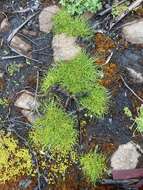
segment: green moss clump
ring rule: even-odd
[[[100,85],[96,85],[92,90],[91,92],[90,90],[89,96],[87,96],[81,99],[80,102],[81,105],[89,110],[90,113],[96,115],[97,117],[101,117],[107,112],[108,108],[109,96],[107,91],[104,87]]]
[[[95,152],[91,152],[89,153],[84,155],[80,158],[80,162],[82,169],[82,170],[84,174],[87,178],[89,180],[93,183],[95,184],[97,180],[97,179],[101,178],[103,174],[106,170],[106,161],[105,157],[101,154],[99,154]]]
[[[74,18],[71,16],[70,15],[66,10],[62,10],[60,11],[55,15],[53,19],[54,25],[53,33],[54,32],[56,34],[65,33],[69,35],[69,36],[73,36],[77,37],[78,36],[82,37],[91,36],[92,34],[92,33],[89,27],[87,22],[83,19],[78,17]]]
[[[38,145],[41,144],[45,150],[49,150],[50,152],[57,153],[68,154],[71,150],[72,152],[73,147],[76,143],[77,137],[77,133],[75,129],[74,128],[74,121],[60,108],[55,103],[51,102],[47,107],[47,111],[44,116],[38,119],[37,120],[34,125],[34,132],[30,134],[30,138],[32,139],[34,143]]]
[[[82,92],[87,92],[92,89],[92,88],[98,77],[98,71],[95,65],[93,64],[94,60],[88,57],[85,53],[81,53],[80,55],[72,60],[68,61],[64,61],[57,63],[57,66],[53,68],[49,71],[47,75],[44,79],[42,87],[43,91],[46,92],[50,87],[56,83],[59,84],[68,90],[69,92],[74,94]]]
[[[99,73],[97,68],[94,63],[93,65],[94,60],[90,58],[84,53],[82,52],[81,54],[72,60],[68,61],[62,61],[58,63],[55,67],[50,70],[45,78],[44,78],[42,86],[42,91],[47,92],[50,87],[56,84],[58,84],[63,87],[69,92],[74,95],[82,93],[87,93],[87,96],[80,99],[80,103],[82,107],[87,108],[90,112],[98,117],[101,117],[107,112],[109,97],[107,90],[102,86],[98,84],[97,79],[99,79]]]
[[[18,141],[13,138],[8,134],[6,135],[2,132],[1,131],[0,138],[0,183],[6,183],[4,182],[11,180],[15,180],[17,176],[18,177],[22,175],[26,175],[31,174],[32,170],[32,159],[28,149],[23,148],[19,148],[18,143]]]

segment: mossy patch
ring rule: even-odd
[[[52,102],[47,106],[47,110],[43,117],[37,119],[34,125],[34,132],[32,132],[30,136],[35,144],[41,144],[45,150],[49,150],[51,152],[57,153],[68,154],[71,150],[72,152],[73,147],[76,143],[77,137],[77,133],[75,129],[74,128],[74,123],[73,119],[64,112],[64,110],[56,105],[56,103]]]
[[[46,92],[50,87],[56,83],[62,86],[67,89],[70,93],[77,94],[75,93],[85,92],[91,90],[98,77],[98,70],[94,63],[93,65],[94,60],[84,53],[82,53],[74,59],[69,61],[64,61],[57,63],[57,66],[56,66],[50,70],[44,80],[42,87],[43,91]]]
[[[84,155],[80,158],[80,162],[82,169],[82,170],[84,174],[87,178],[90,181],[95,184],[97,180],[101,178],[106,169],[106,161],[105,157],[101,154],[99,154],[95,152],[91,152],[89,153]]]
[[[61,10],[54,16],[53,20],[54,26],[53,30],[54,34],[58,34],[65,33],[70,36],[73,36],[78,37],[76,36],[85,37],[90,36],[92,35],[92,31],[91,31],[89,26],[87,22],[87,21],[82,18],[78,17],[75,18],[71,16],[70,15],[66,10],[63,9]]]
[[[80,100],[81,105],[89,110],[90,113],[96,115],[97,117],[101,117],[106,113],[107,113],[108,108],[109,96],[107,91],[104,87],[100,85],[96,85],[89,93],[89,95],[85,97]]]

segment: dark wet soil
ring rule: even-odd
[[[126,117],[123,111],[124,107],[128,107],[133,113],[135,117],[137,113],[137,109],[142,103],[126,88],[119,75],[123,75],[127,81],[131,84],[133,89],[143,98],[143,89],[141,85],[132,84],[132,81],[129,80],[124,70],[124,67],[129,66],[136,67],[133,63],[138,62],[139,67],[135,69],[139,70],[143,69],[141,64],[143,59],[143,51],[141,47],[135,47],[127,46],[123,43],[121,48],[117,48],[118,41],[112,39],[106,35],[98,34],[94,38],[93,36],[92,42],[86,42],[86,40],[82,42],[79,40],[80,45],[85,47],[90,54],[95,58],[97,54],[96,63],[103,67],[104,74],[104,78],[100,81],[104,86],[108,88],[111,96],[109,109],[109,113],[102,119],[98,120],[95,118],[83,117],[82,113],[80,117],[81,122],[79,125],[81,149],[83,152],[87,152],[92,149],[93,149],[98,145],[101,151],[109,158],[119,145],[132,141],[137,142],[143,149],[143,144],[141,135],[137,133],[133,136],[134,131],[129,128],[132,124],[129,118]],[[40,33],[37,18],[39,17],[35,16],[24,28],[25,30],[35,32],[33,37],[28,31],[26,35],[24,30],[19,31],[25,40],[32,45],[32,58],[36,60],[36,62],[27,60],[24,58],[12,58],[3,60],[1,57],[17,55],[8,48],[6,40],[9,34],[10,33],[4,33],[0,34],[0,38],[3,42],[1,40],[0,57],[0,72],[4,73],[4,79],[0,80],[0,98],[7,98],[9,106],[0,106],[1,127],[5,129],[12,125],[12,126],[21,136],[26,137],[29,128],[28,124],[24,125],[26,121],[17,109],[14,108],[13,103],[21,91],[26,89],[34,93],[36,89],[37,75],[37,71],[39,74],[39,84],[41,78],[51,65],[53,60],[53,51],[51,47],[51,43],[53,37],[52,33],[46,34]],[[95,187],[90,184],[84,179],[76,167],[71,169],[70,173],[66,178],[65,182],[57,182],[57,184],[53,186],[46,186],[44,190],[112,190],[123,189],[122,187],[115,185],[100,185]],[[21,24],[26,17],[30,16],[31,12],[20,14],[13,14],[12,12],[20,6],[25,6],[26,1],[16,1],[14,5],[6,1],[0,1],[0,9],[8,14],[9,21],[11,24],[11,30],[12,30]],[[4,185],[0,185],[0,190],[20,190],[18,186],[20,179],[17,179],[17,182],[11,182]],[[20,70],[12,76],[9,75],[8,70],[8,66],[12,64],[20,65]],[[38,190],[37,185],[37,179],[33,179],[31,184],[26,190]],[[66,111],[74,111],[76,108],[72,99]],[[113,49],[114,54],[108,65],[103,65]],[[60,92],[59,96],[63,97],[63,104],[66,100],[66,94]],[[143,167],[143,158],[141,158],[137,168]],[[42,1],[45,6],[54,2],[46,0],[48,1]],[[4,18],[4,14],[0,14],[0,21]],[[109,176],[105,176],[105,178],[111,178],[110,174]],[[95,24],[95,18],[91,22]],[[82,121],[86,121],[84,124],[82,124]],[[100,27],[103,25],[99,18],[101,23]]]

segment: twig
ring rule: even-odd
[[[130,12],[137,7],[142,3],[143,3],[143,0],[137,0],[131,4],[128,8],[127,11],[126,11],[118,18],[116,22],[111,25],[109,31],[117,24],[126,16],[130,13],[128,12]]]
[[[121,78],[124,84],[132,93],[135,97],[137,97],[143,104],[143,99],[134,92],[135,91],[131,89],[125,81],[123,77],[120,75]]]
[[[111,11],[113,7],[111,6],[105,10],[103,10],[103,11],[98,13],[99,16],[103,16]],[[122,4],[128,0],[123,0],[119,2],[114,5],[114,7],[116,7],[120,5],[121,4]]]
[[[100,66],[103,66],[109,63],[113,55],[113,50],[107,58],[106,62]]]
[[[7,40],[7,41],[9,44],[12,39],[17,33],[20,29],[24,27],[25,23],[26,24],[34,17],[39,13],[39,11],[35,13],[28,18],[18,27],[12,31],[12,32],[9,36]]]
[[[23,57],[22,55],[15,55],[13,56],[7,56],[1,57],[1,60],[13,59]]]
[[[16,33],[19,35],[23,37],[32,43],[36,46],[37,46],[39,45],[27,36],[21,33]]]
[[[41,64],[43,63],[41,62],[40,61],[27,56],[27,55],[21,53],[14,48],[13,48],[9,45],[8,45],[11,50],[22,57],[26,57],[24,58],[31,60],[35,62],[37,62]]]

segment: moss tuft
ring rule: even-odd
[[[69,92],[74,94],[82,92],[87,92],[92,89],[92,88],[98,77],[98,71],[95,65],[93,64],[94,60],[88,57],[85,53],[81,53],[80,55],[72,60],[68,61],[64,61],[57,63],[57,66],[49,71],[47,75],[44,79],[42,87],[43,91],[45,92],[52,86],[56,83],[59,84],[68,90]]]
[[[34,132],[30,134],[30,138],[32,139],[34,143],[38,145],[40,144],[42,145],[44,149],[51,151],[49,152],[58,153],[67,154],[71,151],[72,151],[74,145],[75,145],[77,138],[77,133],[75,129],[74,128],[74,121],[60,108],[55,103],[51,102],[47,107],[47,111],[44,116],[38,119],[37,120],[34,125]]]
[[[95,152],[91,152],[89,153],[84,155],[80,158],[80,162],[82,169],[82,170],[84,174],[87,178],[89,180],[93,183],[95,184],[97,180],[97,179],[101,178],[103,174],[106,170],[106,161],[105,157],[101,154],[99,154]]]
[[[62,10],[60,11],[55,15],[53,19],[54,25],[53,33],[54,32],[56,34],[65,33],[69,35],[69,36],[73,36],[77,37],[78,36],[82,37],[91,36],[92,34],[92,33],[89,27],[87,21],[83,19],[78,17],[74,18],[71,16],[70,15],[66,10]]]
[[[97,117],[101,117],[106,113],[107,113],[108,108],[109,96],[107,91],[104,87],[100,85],[96,85],[89,94],[90,95],[85,97],[80,100],[80,105],[81,103],[82,107],[87,108],[91,114],[93,114]]]

